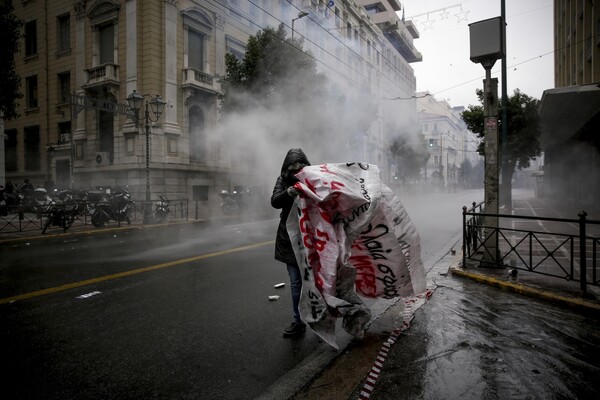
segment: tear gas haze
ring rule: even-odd
[[[294,39],[285,38],[285,45],[296,53],[308,49],[307,57],[315,64],[318,76],[326,78],[315,82],[305,74],[292,71],[276,77],[269,75],[270,83],[277,88],[277,92],[261,96],[241,91],[228,93],[244,105],[243,110],[223,113],[215,137],[219,138],[220,146],[233,169],[254,170],[264,178],[269,185],[279,173],[284,156],[289,148],[303,148],[312,164],[358,161],[376,164],[384,162],[390,144],[395,137],[416,135],[417,127],[416,102],[414,98],[414,78],[411,67],[406,63],[401,69],[409,74],[393,81],[384,70],[362,57],[357,43],[341,38],[334,26],[318,25],[308,17],[297,22]],[[340,60],[348,58],[352,60],[354,55],[358,62],[348,64]],[[318,45],[310,39],[320,37]],[[337,57],[336,54],[347,54],[351,57]],[[409,138],[406,142],[417,142]],[[290,63],[292,69],[298,67]]]

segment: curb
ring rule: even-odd
[[[563,295],[547,291],[531,286],[495,278],[484,274],[473,272],[457,267],[451,267],[449,270],[452,275],[469,279],[523,295],[534,297],[562,305],[600,315],[600,304],[581,298]]]

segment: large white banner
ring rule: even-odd
[[[381,298],[406,297],[426,290],[426,278],[420,255],[420,239],[416,230],[400,201],[391,190],[381,182],[377,166],[363,163],[327,164],[305,167],[296,175],[299,181],[295,186],[301,191],[287,220],[287,228],[303,278],[303,285],[299,308],[302,318],[321,338],[334,347],[338,348],[335,338],[335,326],[337,318],[343,318],[342,327],[353,336],[361,337],[371,313],[360,297]]]

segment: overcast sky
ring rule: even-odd
[[[420,38],[414,40],[414,45],[423,57],[423,61],[410,64],[415,70],[418,91],[429,91],[439,100],[445,99],[452,106],[480,105],[474,90],[482,88],[485,71],[481,65],[470,61],[469,23],[501,16],[501,0],[403,0],[403,5],[406,19],[412,19],[420,33]],[[544,90],[554,88],[553,43],[553,0],[506,0],[507,44],[507,89],[509,97],[516,88],[529,95],[540,100]],[[498,93],[501,94],[501,62],[499,59],[492,70],[492,77],[499,78]]]

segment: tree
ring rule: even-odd
[[[12,0],[0,0],[0,34],[3,39],[3,43],[0,47],[0,75],[2,78],[0,81],[0,116],[5,119],[9,120],[18,117],[16,109],[18,105],[17,100],[23,96],[20,90],[20,78],[15,69],[15,55],[19,50],[20,39],[22,35],[22,30],[23,22],[15,16]]]
[[[499,155],[502,162],[500,169],[503,184],[500,188],[500,203],[510,209],[512,204],[511,185],[513,174],[516,168],[520,169],[529,168],[531,160],[534,160],[541,155],[540,134],[538,120],[538,111],[539,100],[529,96],[516,89],[513,94],[507,100],[507,134],[506,157],[502,153],[503,148],[502,129],[503,122],[500,117],[498,122],[499,150]],[[476,134],[479,138],[484,139],[484,113],[483,106],[471,106],[462,113],[462,117],[470,131]],[[478,147],[478,153],[485,156],[483,140]],[[477,90],[478,99],[483,105],[483,90]]]
[[[302,39],[286,39],[287,34],[284,25],[280,24],[277,30],[269,27],[248,38],[244,59],[239,61],[233,54],[226,54],[225,58],[226,70],[226,75],[219,78],[221,85],[221,92],[219,96],[222,111],[226,113],[234,111],[244,111],[251,107],[255,108],[259,104],[267,108],[293,100],[297,102],[302,102],[323,94],[324,84],[326,80],[325,76],[317,72],[316,62],[309,53],[301,51]]]

